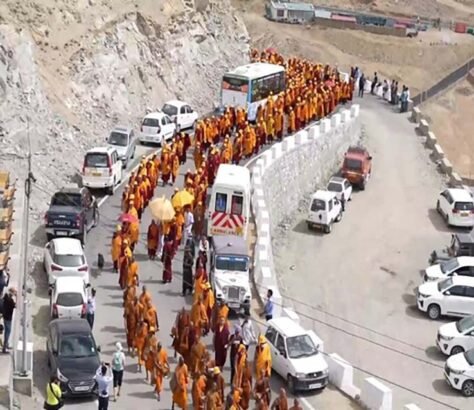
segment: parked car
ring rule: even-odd
[[[96,344],[89,323],[84,319],[55,319],[49,323],[47,331],[47,337],[46,348],[48,359],[48,364],[51,375],[59,379],[62,392],[65,397],[72,396],[91,396],[97,394],[96,382],[94,378],[101,363],[99,353],[100,349]]]
[[[429,263],[432,264],[436,264],[445,261],[454,257],[463,256],[474,256],[474,234],[471,230],[471,233],[465,233],[453,234],[451,237],[451,241],[450,245],[445,248],[441,250],[433,250],[430,256]]]
[[[44,251],[43,262],[44,269],[48,278],[48,284],[53,287],[58,277],[80,277],[86,284],[90,283],[89,268],[87,260],[82,246],[79,240],[71,238],[56,238],[46,244]]]
[[[87,188],[71,187],[66,187],[53,195],[50,202],[49,208],[44,217],[45,229],[48,242],[57,237],[69,237],[78,238],[84,244],[86,243],[87,233],[90,229],[98,224],[99,220],[99,211],[97,201]]]
[[[166,141],[172,138],[176,131],[176,125],[169,116],[162,112],[154,112],[146,115],[142,121],[141,132],[139,137],[140,143],[145,144],[147,143],[158,144],[162,146],[166,143]]]
[[[351,184],[357,186],[363,191],[371,175],[372,169],[372,157],[365,148],[353,146],[348,149],[344,156],[341,173],[344,178],[348,179]]]
[[[453,258],[435,265],[432,265],[425,269],[424,282],[436,280],[446,277],[457,276],[455,275],[464,276],[469,276],[474,277],[474,257],[468,256],[460,256],[462,257]]]
[[[352,190],[352,185],[347,179],[339,177],[333,176],[329,181],[326,189],[331,192],[335,192],[337,197],[340,202],[344,193],[345,202],[351,200]]]
[[[287,381],[288,388],[292,394],[298,391],[305,391],[310,390],[323,389],[327,386],[329,373],[328,365],[320,351],[324,351],[322,340],[312,331],[308,331],[301,327],[298,323],[287,317],[278,317],[267,322],[268,326],[265,336],[270,346],[272,358],[272,369]]]
[[[449,385],[454,389],[462,392],[463,396],[470,397],[474,396],[474,348],[465,352],[459,353],[448,358],[445,365],[444,372],[445,377]]]
[[[71,319],[80,318],[85,318],[86,314],[87,296],[87,289],[90,285],[86,283],[82,277],[59,276],[56,280],[52,289],[50,300],[50,313],[52,319],[61,318]]]
[[[100,147],[91,149],[85,154],[84,163],[82,171],[82,186],[95,189],[105,189],[108,195],[113,195],[115,187],[122,181],[122,170],[123,166],[116,149],[113,147],[110,146],[106,147]]]
[[[438,331],[436,343],[443,354],[448,355],[454,355],[474,348],[474,316],[468,316],[457,321],[445,324],[440,327]]]
[[[465,227],[474,227],[474,199],[472,195],[468,190],[460,188],[449,188],[441,192],[438,199],[436,207],[437,210],[446,221],[448,226]]]
[[[113,148],[116,150],[120,160],[122,161],[122,166],[125,170],[131,160],[135,157],[136,145],[136,141],[133,129],[130,127],[115,127],[111,132],[107,140],[108,146]]]
[[[319,190],[311,196],[310,204],[307,219],[307,223],[308,229],[315,228],[319,228],[323,229],[325,233],[331,233],[333,222],[339,222],[342,218],[342,207],[340,202],[337,198],[337,193],[323,190]]]
[[[192,109],[190,105],[184,102],[177,100],[173,100],[165,103],[162,108],[161,111],[170,117],[172,121],[176,123],[176,131],[178,132],[185,129],[194,127],[199,117],[198,113]]]
[[[427,312],[429,317],[434,320],[443,315],[448,316],[462,317],[474,314],[474,277],[454,276],[449,278],[444,279],[434,282],[427,282],[420,285],[416,290],[417,304],[418,309],[424,312]]]

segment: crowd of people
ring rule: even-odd
[[[138,371],[145,370],[146,380],[153,385],[157,399],[161,398],[164,380],[169,374],[173,398],[172,408],[188,409],[188,393],[192,393],[192,408],[213,410],[226,409],[249,409],[253,399],[257,409],[301,410],[296,398],[291,408],[283,388],[272,405],[269,381],[272,360],[268,343],[263,335],[256,336],[249,317],[232,329],[228,316],[230,310],[222,300],[215,300],[207,272],[208,260],[208,244],[204,234],[205,203],[208,187],[212,186],[220,163],[239,164],[242,160],[255,154],[266,145],[282,139],[286,133],[294,133],[313,121],[326,116],[333,112],[338,104],[352,99],[354,81],[342,82],[336,69],[295,58],[286,60],[274,52],[252,50],[251,61],[263,61],[285,65],[288,85],[283,93],[269,97],[266,103],[258,108],[255,124],[249,124],[245,108],[227,107],[222,115],[214,116],[198,121],[193,138],[187,133],[181,132],[157,154],[142,159],[136,171],[131,175],[122,197],[122,224],[117,226],[112,239],[111,254],[114,270],[118,275],[118,285],[123,291],[123,308],[128,353],[136,359]],[[196,171],[187,170],[181,191],[176,187],[170,200],[174,207],[174,214],[170,219],[152,220],[147,229],[147,251],[150,260],[160,259],[163,265],[163,284],[173,280],[173,262],[180,245],[184,248],[182,294],[193,293],[193,302],[190,309],[183,308],[177,315],[171,334],[174,354],[179,359],[176,368],[171,372],[167,351],[157,336],[160,329],[156,300],[144,284],[141,288],[139,266],[134,254],[140,235],[140,222],[159,185],[174,185],[191,148]],[[222,373],[224,366],[229,359],[231,368],[230,391],[225,395],[226,382]],[[185,190],[192,200],[182,204],[174,204],[173,198]],[[213,337],[213,352],[208,351],[202,339],[210,333]],[[121,380],[114,379],[115,397],[119,397]],[[249,345],[256,344],[253,360],[249,359]],[[271,312],[265,312],[265,316],[271,317]]]

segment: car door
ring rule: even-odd
[[[474,276],[474,268],[470,266],[461,266],[457,268],[449,275],[447,276]]]
[[[275,349],[275,354],[272,358],[272,361],[275,361],[275,368],[276,372],[286,379],[286,377],[289,372],[289,363],[287,358],[287,354],[284,337],[278,332],[276,336]]]
[[[168,116],[165,116],[166,125],[167,129],[167,137],[168,139],[172,137],[175,131],[176,125]]]
[[[352,186],[349,181],[345,180],[344,183],[344,187],[345,199],[348,201],[351,196],[352,192]]]
[[[56,328],[53,325],[50,329],[49,335],[47,341],[47,350],[49,358],[49,362],[51,367],[50,369],[52,374],[56,374],[58,349],[59,348],[58,344],[58,336]]]
[[[274,359],[276,356],[276,347],[275,342],[276,344],[276,338],[278,334],[278,332],[271,326],[269,326],[266,331],[265,336],[270,347],[272,360],[272,367],[276,372],[277,370],[276,366],[276,362]]]
[[[448,199],[447,201],[447,190],[446,190],[440,193],[439,201],[440,207],[440,208],[444,216],[445,215],[447,214]]]
[[[467,311],[466,314],[473,315],[474,313],[474,287],[469,286],[465,286],[465,300],[466,298],[465,306]]]
[[[53,243],[52,241],[48,243],[47,243],[45,247],[44,256],[44,268],[46,275],[47,273],[48,281],[51,274],[51,265],[53,260],[52,256],[53,248]]]
[[[135,146],[135,137],[134,132],[135,131],[131,130],[129,135],[128,154],[127,158],[131,160],[134,152]]]
[[[469,306],[467,306],[470,298],[466,297],[465,293],[466,289],[465,286],[455,285],[445,291],[443,301],[444,306],[444,310],[447,315],[464,316],[469,314]]]
[[[195,122],[198,118],[198,114],[191,108],[193,107],[187,106],[188,113],[189,119],[189,127],[193,127]]]
[[[183,106],[181,106],[178,113],[177,114],[177,119],[176,123],[179,127],[179,129],[183,129],[187,128],[188,121],[188,117],[186,107],[184,104]]]
[[[117,151],[113,151],[112,154],[113,162],[114,172],[116,176],[116,183],[117,183],[121,180],[122,164],[118,156],[118,155]]]

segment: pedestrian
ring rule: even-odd
[[[10,277],[7,266],[3,269],[0,269],[0,297],[3,297],[3,292],[5,287],[8,287],[10,278]]]
[[[366,80],[364,74],[360,74],[362,75],[359,78],[358,86],[359,84],[358,96],[363,99],[365,86]]]
[[[236,364],[236,358],[239,346],[243,341],[241,333],[241,328],[237,324],[234,328],[234,333],[230,336],[228,344],[230,345],[230,359],[231,369],[230,380],[230,384],[232,384],[234,379]]]
[[[96,290],[93,288],[89,297],[88,297],[86,309],[86,319],[88,322],[92,331],[94,322],[95,317],[96,305]]]
[[[346,193],[342,192],[341,197],[341,209],[343,213],[345,210],[346,199],[345,198],[345,194]]]
[[[113,382],[113,377],[111,367],[109,363],[102,363],[100,367],[97,370],[95,377],[97,383],[98,393],[98,410],[108,410],[109,401],[110,387]]]
[[[123,349],[121,343],[117,341],[116,345],[116,350],[114,353],[112,360],[113,385],[114,391],[114,401],[117,401],[117,399],[120,395],[123,377],[124,368],[125,364],[125,354],[123,353]]]
[[[265,317],[266,321],[272,320],[273,316],[274,304],[272,300],[273,293],[272,289],[268,289],[267,294],[267,299],[265,303],[264,308],[262,315],[263,316]]]
[[[374,77],[371,84],[371,88],[370,92],[373,96],[375,92],[375,88],[378,84],[378,79],[377,72],[374,72]]]
[[[14,311],[16,307],[16,299],[17,293],[15,288],[9,288],[7,293],[3,296],[3,305],[2,309],[3,313],[4,331],[3,345],[2,352],[7,354],[7,350],[12,349],[9,345],[9,338],[11,333],[12,325],[12,320]]]
[[[271,410],[288,410],[288,401],[286,392],[284,388],[280,388],[279,396],[275,399],[273,403],[272,402]]]
[[[257,340],[253,326],[249,315],[246,315],[243,322],[241,326],[242,332],[242,339],[247,351],[250,345],[256,343]]]
[[[182,288],[182,296],[186,296],[188,290],[190,294],[192,294],[194,285],[193,270],[194,259],[190,245],[189,241],[185,247],[183,259],[183,265]]]
[[[58,378],[56,376],[52,376],[49,382],[46,387],[46,399],[44,403],[43,408],[47,410],[57,410],[63,408],[64,404],[62,397],[62,392]]]
[[[162,256],[161,260],[163,264],[163,270],[162,279],[163,283],[171,283],[172,279],[172,262],[174,255],[174,242],[170,237],[165,238],[165,243],[163,249]]]
[[[198,256],[202,261],[205,268],[207,265],[209,249],[209,243],[205,236],[203,234],[199,243],[199,249]]]
[[[192,238],[192,234],[194,222],[194,215],[189,205],[188,205],[183,209],[185,210],[184,219],[185,220],[184,225],[184,241],[185,247],[187,244],[189,239]]]

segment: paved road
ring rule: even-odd
[[[325,342],[327,352],[336,352],[354,365],[392,383],[395,409],[412,402],[424,409],[436,410],[450,407],[462,409],[472,408],[473,403],[448,387],[443,378],[444,357],[440,355],[434,345],[437,330],[443,321],[433,322],[416,310],[413,290],[421,281],[420,270],[426,267],[430,251],[449,243],[449,232],[433,208],[443,182],[414,131],[414,125],[408,122],[404,116],[368,96],[362,101],[361,114],[366,131],[366,144],[374,157],[373,176],[365,192],[357,192],[348,206],[343,218],[329,236],[307,231],[302,214],[298,215],[286,238],[277,240],[280,251],[275,251],[283,295],[288,302],[291,298],[296,310],[311,318],[303,320],[309,325],[313,325]],[[370,374],[355,371],[356,385],[361,386],[363,378]],[[406,388],[396,387],[395,383]]]
[[[146,230],[150,221],[150,215],[147,210],[142,221],[140,242],[136,250],[136,257],[139,263],[141,284],[146,284],[151,291],[158,310],[161,328],[159,336],[171,354],[169,333],[177,312],[185,304],[190,306],[191,297],[184,299],[181,295],[181,280],[182,252],[177,253],[173,266],[174,274],[173,283],[164,285],[161,283],[162,265],[157,261],[152,262],[147,259],[145,246],[146,238]],[[125,337],[122,313],[122,293],[117,285],[118,276],[111,272],[111,264],[107,263],[103,271],[93,270],[92,279],[93,286],[97,288],[98,305],[94,328],[94,334],[102,350],[103,359],[109,359],[113,352],[115,342],[120,341],[125,345]],[[136,372],[136,362],[129,357],[126,368],[123,394],[119,402],[111,404],[111,408],[130,409],[138,405],[156,409],[169,409],[171,404],[169,386],[165,382],[165,390],[159,404],[154,397],[152,387],[145,384],[144,375]],[[121,188],[115,194],[104,202],[100,209],[101,216],[100,225],[89,233],[86,249],[88,260],[95,267],[98,252],[104,254],[109,260],[111,236],[120,212]],[[42,392],[47,371],[45,364],[44,341],[45,326],[48,320],[48,308],[44,293],[37,292],[34,321],[36,338],[35,355],[35,384]],[[310,410],[317,408],[336,408],[341,409],[356,408],[347,398],[330,387],[321,393],[306,395],[303,399],[305,407]],[[87,410],[96,408],[95,402],[85,401],[68,403],[65,408]],[[172,187],[158,187],[154,196],[160,196],[165,194],[169,197],[172,192]],[[189,168],[193,168],[191,158],[182,168],[178,186],[183,186],[183,175]],[[272,380],[272,389],[276,392],[283,382],[275,376]],[[173,369],[176,361],[171,357],[170,362]],[[229,379],[229,369],[225,368],[226,378]],[[41,280],[37,279],[37,284],[41,290]],[[36,275],[43,275],[38,271]],[[210,337],[207,342],[211,342]]]

